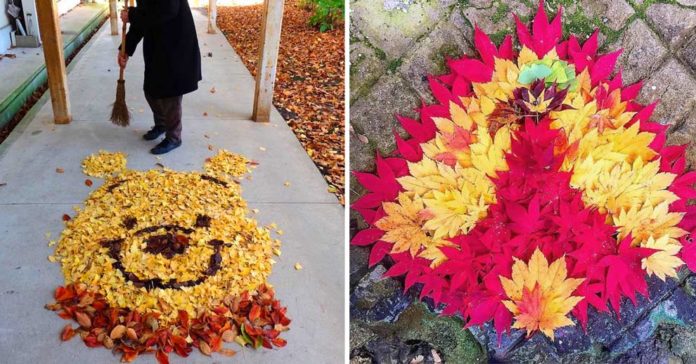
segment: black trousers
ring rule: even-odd
[[[176,143],[181,142],[182,122],[181,123],[182,113],[182,105],[183,95],[163,98],[155,98],[145,93],[146,99],[153,113],[155,127],[166,132],[166,139]]]

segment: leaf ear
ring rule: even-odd
[[[251,169],[255,168],[258,164],[258,162],[252,161],[241,155],[233,153],[224,149],[220,149],[218,154],[205,160],[204,167],[206,174],[222,180],[232,180],[243,176],[251,172]]]
[[[83,173],[89,176],[105,179],[111,177],[119,175],[127,170],[127,154],[120,152],[112,152],[101,150],[98,153],[92,154],[85,158],[82,163]]]

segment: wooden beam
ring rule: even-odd
[[[258,62],[256,72],[256,81],[252,119],[258,122],[266,122],[270,121],[270,116],[276,72],[278,54],[281,35],[283,12],[284,1],[276,0],[265,0],[262,20]]]
[[[208,33],[211,34],[215,34],[216,32],[215,24],[216,24],[217,13],[217,9],[216,0],[209,0],[208,11]]]
[[[119,34],[118,17],[117,0],[109,0],[110,21],[111,35],[117,35]]]
[[[52,0],[36,0],[36,7],[39,26],[48,78],[48,84],[50,92],[55,124],[68,124],[71,120],[70,105],[65,63],[63,52],[63,41],[57,11],[56,3]]]

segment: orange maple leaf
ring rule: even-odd
[[[514,316],[515,322],[512,327],[526,330],[528,338],[536,331],[540,331],[553,340],[554,336],[554,330],[561,327],[575,325],[566,315],[584,298],[570,295],[582,283],[583,279],[567,278],[567,270],[564,257],[556,260],[549,266],[548,261],[541,251],[537,248],[527,264],[517,258],[512,268],[512,279],[499,276],[506,294],[511,299],[502,302]]]

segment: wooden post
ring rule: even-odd
[[[208,11],[208,34],[214,34],[216,33],[215,24],[216,24],[217,12],[216,0],[209,0]]]
[[[264,9],[261,30],[261,36],[258,61],[256,72],[256,81],[252,119],[258,122],[266,122],[270,121],[270,114],[272,106],[272,102],[278,54],[281,34],[284,0],[264,0]]]
[[[46,67],[48,78],[48,84],[50,92],[55,124],[68,124],[71,120],[70,106],[62,37],[58,16],[56,3],[52,0],[36,0],[36,7]]]
[[[111,35],[117,35],[119,34],[118,17],[119,19],[117,5],[117,0],[109,0],[110,22],[111,31]]]

